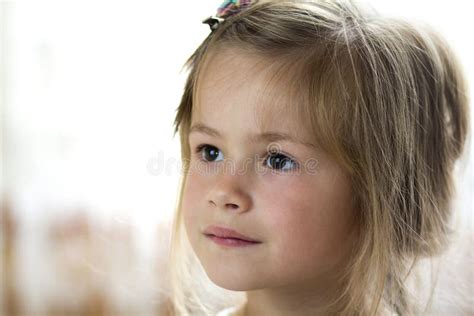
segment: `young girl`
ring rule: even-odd
[[[172,237],[171,265],[172,271],[171,315],[262,315],[414,315],[429,312],[429,305],[419,304],[419,292],[409,287],[410,278],[424,258],[434,258],[448,247],[451,235],[451,204],[454,191],[453,167],[463,152],[468,130],[468,104],[464,79],[454,55],[442,38],[428,28],[386,18],[360,8],[350,1],[227,1],[219,8],[218,15],[204,21],[212,31],[187,62],[190,72],[174,123],[180,136],[184,171]],[[430,292],[436,280],[422,286]]]

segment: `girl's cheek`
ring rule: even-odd
[[[297,190],[303,186],[305,181],[307,181],[304,176],[296,171],[290,171],[286,172],[280,171],[273,171],[269,169],[259,175],[263,185],[273,187],[272,191],[278,190],[281,193],[284,189],[285,191],[292,190]]]
[[[275,220],[281,216],[287,216],[287,215],[291,209],[292,214],[297,214],[298,210],[314,192],[310,194],[307,193],[309,184],[303,177],[295,175],[290,175],[272,174],[270,173],[263,176],[259,182],[259,186],[256,190],[257,193],[256,198],[261,205],[266,209],[271,209]]]
[[[196,201],[197,198],[203,194],[199,191],[203,189],[202,184],[205,181],[202,181],[202,176],[195,172],[190,170],[191,172],[188,173],[186,180],[185,188],[184,193],[184,199],[187,201]]]
[[[182,203],[183,203],[182,207],[186,213],[190,207],[197,202],[197,198],[203,194],[199,191],[203,188],[199,184],[201,176],[196,168],[195,164],[192,160],[190,166],[186,173],[185,186],[183,192]]]

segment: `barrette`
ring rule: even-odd
[[[224,19],[236,14],[251,4],[251,0],[226,0],[218,7],[216,16],[211,16],[205,19],[202,23],[210,25],[211,31],[216,30],[219,24],[224,21]]]

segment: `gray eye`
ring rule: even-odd
[[[282,170],[291,170],[295,168],[296,168],[296,162],[294,161],[290,158],[282,154],[270,154],[266,162],[267,166],[273,169]]]
[[[223,157],[223,155],[219,150],[219,149],[213,146],[204,144],[199,146],[196,151],[201,154],[201,158],[205,161],[206,161],[212,162],[217,160],[220,156],[222,161]]]

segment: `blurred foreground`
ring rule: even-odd
[[[136,228],[126,223],[116,222],[101,223],[79,210],[31,228],[28,224],[22,225],[18,219],[14,217],[15,212],[7,200],[3,200],[0,211],[0,218],[2,271],[0,278],[2,284],[0,302],[2,309],[2,315],[36,315],[164,315],[164,296],[166,292],[167,276],[165,271],[168,246],[168,223],[159,223],[156,228],[154,245],[158,248],[147,254],[138,248]]]

